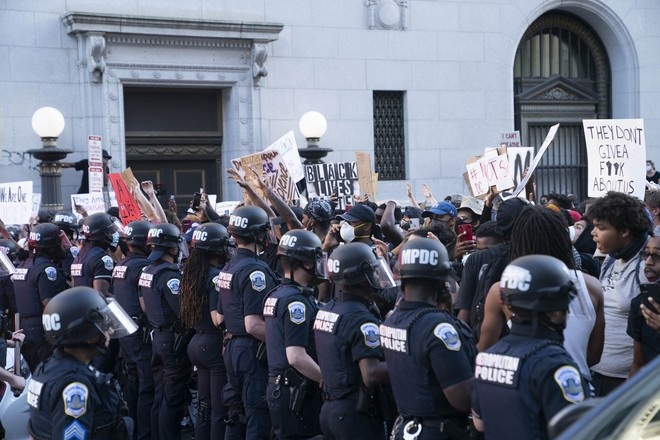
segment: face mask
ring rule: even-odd
[[[646,167],[646,171],[649,172],[651,172],[653,168],[651,165],[647,165]]]
[[[573,226],[569,226],[568,231],[569,231],[570,241],[573,242],[574,242],[575,238],[575,227]]]
[[[352,242],[355,238],[355,232],[354,227],[347,223],[345,223],[341,225],[340,234],[341,237],[344,241],[348,243]]]
[[[120,235],[119,232],[116,232],[112,234],[112,242],[110,243],[110,247],[114,250],[118,247],[120,239]]]

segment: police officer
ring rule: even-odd
[[[75,243],[78,238],[78,221],[75,215],[70,211],[62,210],[55,213],[53,221],[66,235],[71,243]],[[71,274],[71,265],[78,254],[79,250],[77,246],[71,246],[65,258],[62,262],[61,265],[68,279],[70,280]]]
[[[225,438],[225,419],[227,411],[222,399],[222,391],[227,382],[227,375],[222,352],[224,322],[220,322],[216,309],[218,298],[217,282],[220,269],[227,261],[230,242],[226,227],[217,223],[205,223],[195,229],[192,235],[192,250],[184,265],[181,286],[181,321],[187,327],[194,328],[196,332],[188,346],[188,357],[197,370],[197,407],[195,423],[195,439],[204,440]]]
[[[138,281],[139,293],[143,300],[148,321],[154,331],[152,347],[153,352],[152,365],[155,387],[151,424],[152,430],[152,438],[165,439],[179,439],[181,427],[179,422],[183,415],[185,391],[190,372],[190,363],[186,353],[186,335],[179,322],[180,304],[179,300],[180,272],[177,262],[180,254],[180,246],[183,241],[178,228],[174,224],[162,223],[151,227],[148,232],[147,243],[152,249],[149,258],[151,264],[144,269]]]
[[[25,334],[25,342],[22,347],[22,353],[31,371],[34,372],[39,362],[46,360],[51,353],[51,346],[45,341],[41,318],[43,309],[51,299],[68,287],[65,276],[59,265],[66,253],[61,241],[59,228],[54,223],[42,223],[35,226],[29,234],[28,244],[31,256],[20,265],[12,276],[16,298],[17,310],[21,317],[21,325]]]
[[[369,246],[360,242],[341,244],[330,256],[327,264],[329,280],[341,288],[339,298],[332,300],[318,311],[314,324],[316,348],[323,379],[324,402],[320,414],[321,426],[326,439],[372,439],[384,437],[383,411],[376,411],[381,399],[374,399],[374,386],[388,379],[387,368],[380,343],[378,319],[369,310],[370,300],[378,290],[389,287],[388,267],[379,265],[379,261]]]
[[[18,263],[18,255],[19,247],[12,239],[0,239],[0,252],[7,256],[8,260],[14,268],[11,270],[0,262],[0,312],[5,313],[6,316],[10,321],[16,311],[16,301],[13,280],[12,282],[11,276],[15,269],[15,267]]]
[[[149,250],[147,246],[147,234],[152,225],[148,222],[140,220],[129,223],[124,230],[126,244],[129,250],[125,258],[118,262],[113,271],[111,287],[111,291],[117,301],[139,327],[138,331],[119,340],[123,352],[126,372],[126,380],[124,386],[124,394],[129,410],[129,416],[135,420],[137,439],[149,439],[151,434],[151,409],[153,404],[154,384],[151,362],[152,350],[149,337],[150,328],[141,307],[138,291],[138,282],[142,272],[150,263],[147,257]]]
[[[325,278],[325,273],[321,248],[322,244],[317,235],[310,231],[300,229],[287,232],[281,237],[278,248],[278,253],[283,270],[283,279],[281,284],[267,295],[263,311],[265,323],[269,373],[269,382],[266,395],[275,434],[278,439],[307,438],[320,434],[319,415],[321,403],[321,396],[318,385],[322,380],[320,368],[316,361],[316,350],[312,328],[318,309],[314,296],[314,286],[320,280]]]
[[[86,241],[84,246],[71,264],[71,278],[74,286],[88,286],[94,288],[105,296],[108,296],[114,263],[113,259],[107,253],[108,249],[114,250],[119,245],[120,235],[120,229],[111,216],[105,213],[99,212],[83,218],[82,231]]]
[[[461,334],[462,326],[451,316],[451,296],[446,285],[451,273],[446,249],[439,241],[426,238],[416,238],[403,245],[400,252],[400,277],[405,297],[380,327],[381,344],[384,350],[395,400],[400,416],[395,425],[393,435],[399,440],[412,435],[419,439],[456,439],[467,438],[467,418],[470,409],[474,359],[476,349],[472,340]],[[466,335],[471,332],[466,328]]]
[[[227,332],[231,335],[224,354],[228,375],[228,387],[240,392],[245,410],[246,420],[246,437],[252,439],[269,439],[271,423],[265,397],[268,377],[266,354],[262,343],[265,339],[265,325],[262,317],[264,296],[278,284],[278,277],[259,256],[265,248],[270,225],[266,212],[257,206],[244,206],[235,210],[229,217],[228,231],[235,240],[237,249],[235,254],[225,268],[220,272],[217,284],[219,289],[218,313],[224,317]],[[230,428],[227,435],[233,435]]]
[[[62,292],[50,301],[44,310],[43,325],[47,338],[55,348],[53,356],[39,366],[28,385],[27,403],[30,407],[29,433],[33,439],[127,439],[132,422],[129,418],[123,419],[121,413],[122,401],[118,383],[109,375],[100,373],[90,365],[91,358],[105,350],[110,337],[119,338],[136,331],[136,327],[120,306],[114,301],[105,299],[100,293],[89,287],[74,287]]]
[[[569,404],[583,401],[589,386],[583,381],[576,365],[562,344],[568,306],[576,292],[566,265],[555,257],[543,255],[532,255],[515,259],[504,270],[500,283],[501,299],[513,312],[511,333],[477,356],[475,374],[476,379],[473,400],[473,415],[477,429],[484,431],[487,438],[547,438],[547,421]]]

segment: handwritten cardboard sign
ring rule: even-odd
[[[126,225],[131,222],[142,219],[141,211],[138,205],[123,179],[121,173],[113,173],[108,174],[108,178],[114,190],[119,210],[120,219],[123,225]]]
[[[261,171],[260,178],[264,180],[269,187],[283,200],[287,203],[299,199],[299,193],[295,183],[287,167],[286,162],[278,150],[271,149],[232,160],[232,165],[241,176],[250,182],[254,177],[254,173],[246,172],[249,168]],[[255,181],[252,186],[260,197],[264,197]]]
[[[33,213],[33,185],[32,181],[23,181],[19,182],[0,183],[0,217],[5,224],[25,224],[29,222],[30,217]]]
[[[588,157],[588,195],[592,197],[599,197],[604,195],[609,191],[616,191],[631,195],[643,201],[646,184],[645,172],[646,150],[643,119],[629,119],[607,120],[598,120],[583,120],[583,126]]]
[[[215,204],[215,211],[220,215],[230,215],[236,208],[241,202],[242,201],[222,201],[224,202],[219,202]]]
[[[471,158],[466,166],[472,194],[476,197],[486,194],[491,186],[495,186],[498,191],[502,191],[510,188],[514,186],[513,180],[509,174],[509,163],[505,148],[487,151],[484,155],[478,158]]]
[[[271,144],[265,151],[273,150],[279,152],[281,159],[284,162],[293,182],[298,182],[304,178],[304,170],[298,150],[293,129]]]
[[[522,179],[525,173],[525,170],[530,167],[534,153],[534,148],[528,147],[511,148],[507,147],[507,153],[509,165],[509,173],[514,183],[514,187],[516,187]]]
[[[100,212],[106,212],[106,206],[103,193],[85,193],[81,194],[71,194],[71,201],[72,211],[76,213],[76,205],[81,206],[89,214]],[[118,206],[114,191],[109,193],[110,202],[110,206]]]
[[[363,195],[369,195],[370,200],[376,200],[376,196],[378,177],[378,173],[372,173],[371,168],[371,163],[370,154],[363,152],[356,152],[356,159],[359,187]]]
[[[353,195],[359,194],[358,172],[356,162],[341,162],[339,163],[328,163],[309,165],[305,165],[305,177],[308,195],[308,199],[312,200],[315,198],[328,197],[334,194],[338,196],[337,203],[339,209],[346,209],[346,205],[351,204]]]
[[[507,149],[512,148],[517,148],[521,147],[520,135],[520,131],[515,131],[511,132],[505,132],[501,133],[500,138],[500,145],[507,148]]]

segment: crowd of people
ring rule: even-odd
[[[578,203],[573,196],[555,193],[521,198],[492,193],[483,200],[455,193],[437,201],[428,186],[423,187],[424,201],[418,203],[409,184],[406,203],[374,203],[368,196],[354,197],[353,204],[340,209],[332,199],[312,199],[303,206],[289,205],[260,179],[248,181],[233,172],[228,173],[244,191],[246,201],[227,215],[218,215],[202,195],[200,206],[191,206],[185,218],[177,218],[175,204],[163,210],[150,182],[134,183],[131,189],[145,217],[122,226],[117,210],[86,215],[79,221],[72,211],[42,212],[30,227],[1,226],[0,248],[16,267],[0,276],[0,306],[8,323],[17,311],[21,326],[1,341],[0,355],[17,343],[33,376],[28,380],[2,369],[0,377],[17,390],[26,389],[30,409],[29,432],[35,438],[96,438],[181,439],[182,420],[190,407],[195,439],[380,439],[546,438],[550,421],[565,406],[611,392],[660,352],[660,298],[653,289],[660,275],[660,191],[648,191],[644,202],[619,192]],[[191,407],[191,389],[197,392]]]

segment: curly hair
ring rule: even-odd
[[[513,227],[509,252],[509,262],[523,256],[535,254],[548,255],[557,258],[566,264],[569,269],[575,268],[575,262],[567,224],[564,218],[559,214],[542,206],[526,206],[516,220]]]
[[[183,273],[181,281],[180,300],[180,318],[183,324],[188,327],[192,327],[200,322],[202,318],[202,314],[208,302],[208,297],[206,287],[206,283],[208,272],[210,266],[209,262],[208,255],[205,251],[193,248],[183,267]]]
[[[652,224],[643,202],[629,195],[619,192],[609,191],[606,196],[595,200],[586,213],[586,217],[593,222],[596,220],[604,221],[608,223],[618,230],[629,229],[634,236],[638,236],[652,231]]]

